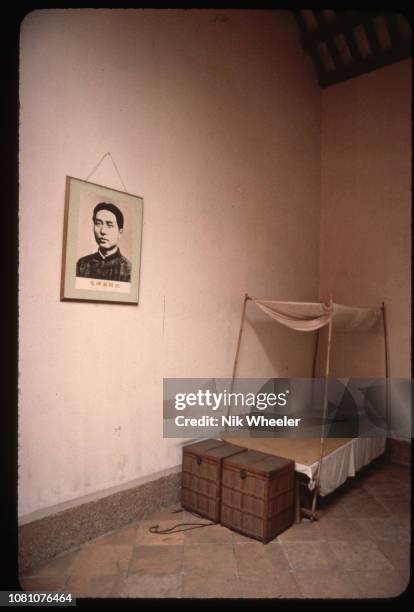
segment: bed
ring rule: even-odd
[[[353,477],[361,469],[380,456],[385,450],[386,441],[385,437],[338,438],[325,438],[324,453],[319,478],[318,495],[325,496],[334,491],[346,481],[348,477]],[[221,438],[225,441],[238,446],[271,454],[294,460],[296,472],[307,477],[307,485],[310,491],[315,489],[320,455],[320,438],[259,438],[222,434]]]
[[[372,329],[381,319],[383,323],[385,366],[385,376],[387,381],[389,376],[386,320],[384,302],[380,308],[365,308],[335,304],[331,298],[329,303],[309,302],[286,302],[253,298],[245,294],[232,375],[231,392],[234,384],[247,303],[252,302],[276,322],[297,332],[317,332],[312,371],[314,379],[319,343],[319,330],[326,326],[328,329],[324,378],[324,395],[321,405],[323,409],[321,433],[319,437],[300,437],[296,438],[236,436],[227,432],[221,435],[223,440],[241,446],[294,460],[297,475],[296,518],[300,517],[301,512],[313,520],[316,518],[316,501],[318,496],[325,496],[332,492],[385,451],[387,430],[380,435],[366,435],[362,437],[344,438],[326,437],[325,426],[328,413],[328,391],[332,334],[333,330],[344,332],[356,330],[362,332]],[[313,491],[311,510],[300,508],[299,483],[305,483],[309,490]],[[388,424],[388,394],[387,392],[386,409],[386,421]]]

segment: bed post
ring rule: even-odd
[[[388,435],[390,426],[389,420],[390,418],[389,411],[389,362],[388,339],[388,330],[387,326],[386,315],[385,303],[383,300],[382,305],[383,331],[384,331],[384,345],[385,367],[385,375],[386,379],[385,383],[386,387],[386,413],[387,439]]]
[[[243,302],[241,319],[238,337],[235,356],[233,367],[232,374],[230,389],[230,393],[232,393],[233,389],[237,366],[240,348],[242,334],[244,323],[247,300],[251,299],[247,293],[245,294]],[[228,417],[230,408],[228,405],[227,415]],[[227,432],[227,423],[225,429]]]
[[[301,516],[302,514],[308,518],[312,518],[310,519],[313,520],[313,512],[305,508],[300,508],[300,497],[299,495],[300,487],[297,474],[296,476],[297,490],[297,494],[295,510],[295,522],[300,524]],[[318,328],[316,332],[316,336],[315,341],[313,358],[312,367],[312,401],[314,401],[314,384],[316,371],[318,352],[319,348],[320,332],[320,328]]]
[[[320,329],[318,328],[316,332],[316,336],[314,352],[312,368],[312,378],[315,378],[316,369],[318,352],[319,344],[319,339]]]
[[[333,310],[333,304],[332,295],[330,296],[329,307],[330,311],[328,323],[328,330],[327,351],[325,369],[325,377],[324,392],[323,405],[322,428],[320,443],[320,453],[314,492],[312,501],[311,516],[310,515],[311,521],[316,520],[316,504],[319,487],[321,469],[323,457],[325,434],[325,423],[327,411],[328,397],[328,383],[330,367],[330,356],[332,336]]]

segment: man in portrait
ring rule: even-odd
[[[82,257],[77,261],[76,270],[76,276],[103,280],[125,282],[131,282],[131,264],[129,260],[121,254],[118,244],[124,229],[124,216],[120,209],[115,205],[111,203],[101,202],[95,206],[92,218],[95,239],[98,245],[98,249],[95,253]]]

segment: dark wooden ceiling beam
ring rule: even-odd
[[[311,56],[315,66],[317,67],[319,82],[319,84],[324,77],[327,73],[318,50],[316,47],[309,48],[309,52]]]
[[[344,33],[345,38],[353,61],[360,61],[362,58],[360,50],[356,42],[355,37],[355,36],[352,30],[349,31]]]
[[[329,36],[324,39],[335,67],[335,69],[339,69],[343,65],[343,61],[337,48],[334,40],[332,36]],[[325,19],[321,11],[315,9],[313,12],[318,25],[320,31],[324,30],[328,23]]]
[[[370,17],[365,17],[362,22],[367,36],[369,44],[371,48],[371,52],[374,56],[381,52],[381,48],[373,22]]]
[[[305,33],[306,29],[306,28],[303,17],[300,11],[298,10],[293,10],[293,14],[298,25],[302,36]]]
[[[336,70],[341,68],[341,67],[344,63],[334,41],[329,39],[326,43],[329,51],[334,63],[335,67]]]
[[[328,23],[325,19],[322,13],[322,11],[318,10],[313,10],[313,14],[316,20],[319,30],[323,29]]]
[[[314,65],[316,68],[318,75],[319,82],[320,82],[325,73],[324,67],[316,46],[313,46],[308,50],[312,58]],[[302,37],[306,31],[306,25],[304,21],[303,17],[299,10],[294,10],[293,13],[299,27]]]
[[[375,11],[368,11],[336,10],[336,20],[326,19],[322,11],[312,10],[317,24],[317,29],[309,29],[300,9],[293,12],[299,28],[302,47],[310,54],[319,77],[319,86],[326,87],[350,79],[393,63],[410,57],[412,52],[411,41],[404,38],[398,24],[398,13],[394,11],[379,10]],[[383,20],[383,25],[388,31],[391,47],[383,48],[379,37],[382,33],[376,30],[374,19],[381,15]],[[358,35],[355,30],[358,26],[362,27],[369,46],[370,53],[367,57],[359,45]],[[327,69],[318,48],[321,44],[325,44],[334,65],[335,70]],[[343,35],[351,57],[351,62],[343,58],[339,48],[336,43],[338,35]]]
[[[344,34],[369,19],[369,16],[373,17],[381,13],[381,11],[373,11],[368,14],[363,12],[355,12],[347,11],[342,14],[340,11],[337,11],[338,19],[327,22],[320,14],[320,22],[318,19],[318,11],[313,11],[318,22],[318,29],[314,30],[307,30],[305,23],[301,29],[301,40],[303,48],[306,50],[311,46],[321,42],[325,42],[329,39],[334,37],[339,34]],[[300,11],[295,11],[295,13],[300,13]],[[302,16],[299,17],[303,20]]]
[[[321,87],[326,87],[353,78],[407,58],[411,56],[411,43],[408,41],[396,49],[391,48],[381,52],[371,59],[367,58],[363,61],[359,62],[355,62],[332,73],[325,73],[321,78],[319,83]]]
[[[400,46],[403,41],[402,37],[397,21],[397,13],[393,12],[384,13],[385,20],[390,37],[392,46]]]

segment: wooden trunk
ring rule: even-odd
[[[223,462],[221,512],[221,524],[246,535],[266,543],[288,528],[293,523],[294,515],[295,480],[294,461],[256,451],[247,451],[241,454],[227,458]]]
[[[216,522],[220,522],[222,462],[224,459],[247,451],[243,448],[217,440],[210,439],[183,447],[183,458],[181,500],[183,508],[193,511]]]

